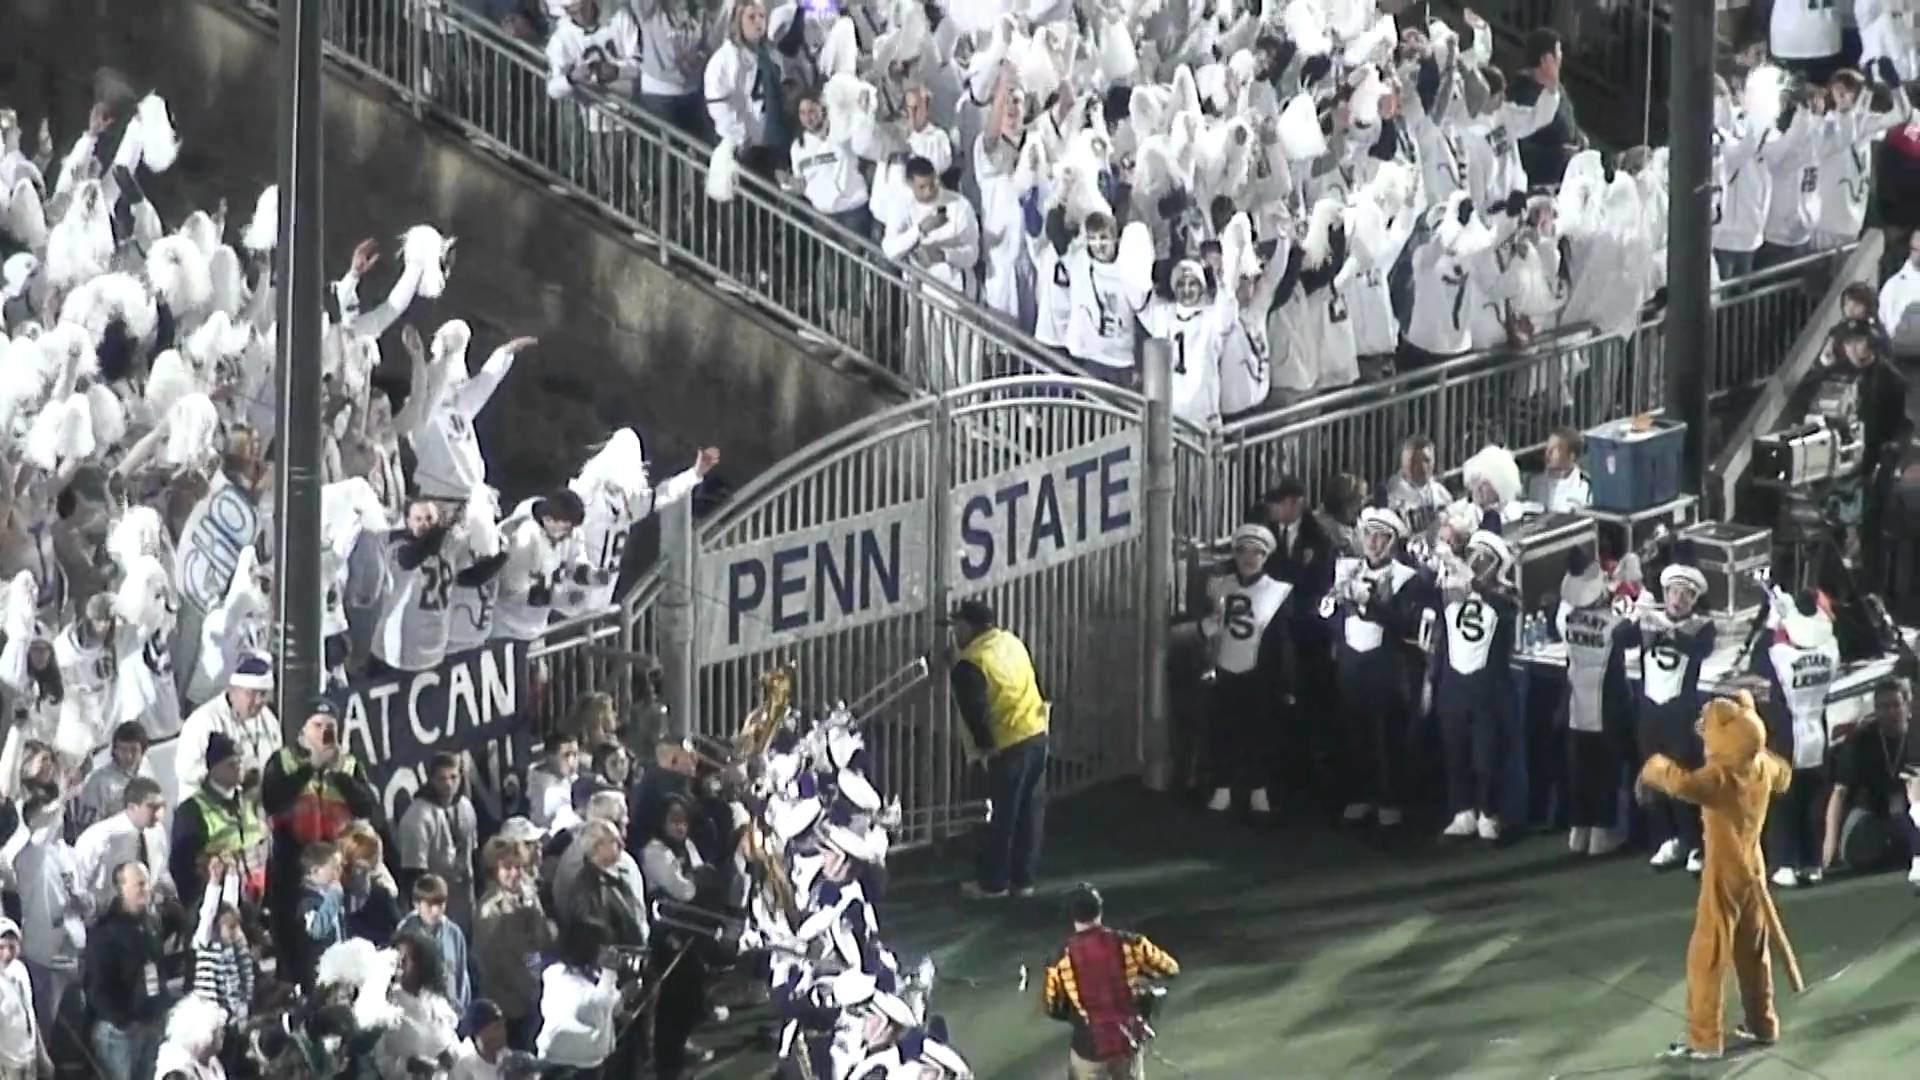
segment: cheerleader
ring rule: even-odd
[[[1408,611],[1414,592],[1406,587],[1419,575],[1411,566],[1396,560],[1396,548],[1407,536],[1406,524],[1391,509],[1367,508],[1360,513],[1357,525],[1362,556],[1337,560],[1333,587],[1321,604],[1321,615],[1339,622],[1335,655],[1339,697],[1345,716],[1349,798],[1342,818],[1354,825],[1377,813],[1381,826],[1396,826],[1401,822],[1402,768],[1401,755],[1413,706],[1412,691],[1418,680],[1417,660],[1407,645],[1417,634],[1417,613]]]
[[[1770,692],[1760,706],[1768,729],[1768,748],[1792,763],[1794,777],[1786,793],[1776,796],[1766,827],[1769,863],[1774,866],[1772,883],[1789,889],[1822,880],[1820,840],[1826,804],[1828,741],[1826,706],[1828,694],[1841,663],[1832,620],[1812,591],[1791,596],[1776,592],[1761,640],[1754,649],[1752,671],[1767,678]]]
[[[1519,608],[1504,583],[1516,562],[1512,548],[1499,535],[1483,530],[1472,534],[1466,546],[1464,573],[1452,569],[1441,574],[1434,606],[1444,631],[1435,635],[1430,671],[1433,700],[1441,728],[1449,804],[1455,813],[1443,837],[1477,837],[1490,843],[1501,838],[1501,824],[1496,811],[1498,780],[1503,763],[1506,717],[1512,703],[1512,657]]]
[[[1290,634],[1293,586],[1267,575],[1263,567],[1277,545],[1271,531],[1258,524],[1241,525],[1233,535],[1233,572],[1215,577],[1207,585],[1213,612],[1203,621],[1202,630],[1211,647],[1215,664],[1209,752],[1215,787],[1208,808],[1219,813],[1231,808],[1234,788],[1249,790],[1249,808],[1258,815],[1271,812],[1267,783],[1278,719],[1273,708],[1277,699],[1285,707],[1294,664]]]
[[[1701,668],[1715,647],[1716,631],[1712,621],[1695,613],[1695,606],[1707,588],[1704,574],[1693,566],[1676,563],[1665,568],[1660,576],[1662,607],[1641,606],[1635,617],[1622,620],[1613,632],[1616,649],[1641,648],[1641,686],[1636,702],[1636,741],[1641,764],[1659,752],[1687,767],[1697,768],[1705,761],[1695,725],[1701,704],[1699,684]],[[1646,809],[1653,832],[1660,842],[1649,862],[1657,870],[1671,869],[1684,861],[1689,871],[1698,874],[1703,866],[1700,811],[1691,805],[1656,793]]]
[[[1627,757],[1623,726],[1615,722],[1611,707],[1623,702],[1625,674],[1620,652],[1614,646],[1614,631],[1622,619],[1600,563],[1576,547],[1560,586],[1560,601],[1554,622],[1567,651],[1567,695],[1560,709],[1567,729],[1566,797],[1570,829],[1567,843],[1573,854],[1599,856],[1614,853],[1624,840],[1624,831],[1618,827],[1618,794]]]

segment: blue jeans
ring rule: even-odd
[[[161,1034],[158,1025],[149,1023],[120,1028],[104,1021],[98,1021],[93,1024],[90,1043],[105,1080],[149,1080],[152,1074]]]
[[[1043,733],[995,753],[988,762],[991,819],[985,828],[977,868],[977,883],[987,891],[1029,887],[1034,883],[1042,845],[1046,792],[1045,778],[1048,759],[1048,737]]]

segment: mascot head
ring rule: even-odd
[[[1698,725],[1708,761],[1731,765],[1744,765],[1757,757],[1765,745],[1766,730],[1750,692],[1741,689],[1735,697],[1716,697],[1703,708]]]

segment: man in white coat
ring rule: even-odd
[[[225,692],[195,709],[182,726],[174,756],[177,777],[176,798],[182,802],[196,794],[206,777],[206,748],[210,736],[217,731],[233,740],[242,762],[243,787],[257,786],[266,762],[282,747],[280,724],[267,703],[274,687],[270,662],[259,654],[242,657]]]

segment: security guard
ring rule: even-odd
[[[170,869],[186,911],[197,912],[204,889],[224,884],[206,879],[206,857],[218,856],[239,874],[243,896],[251,904],[259,904],[265,889],[269,835],[258,805],[242,788],[242,757],[233,739],[219,731],[208,736],[204,779],[197,791],[183,803],[174,818],[170,850]]]
[[[964,724],[969,757],[974,760],[985,759],[988,768],[992,811],[985,833],[975,880],[962,886],[969,899],[998,899],[1008,894],[1031,895],[1042,842],[1050,706],[1041,693],[1028,649],[1017,637],[999,626],[994,608],[977,600],[959,604],[948,620],[957,656],[950,673],[953,697]]]

